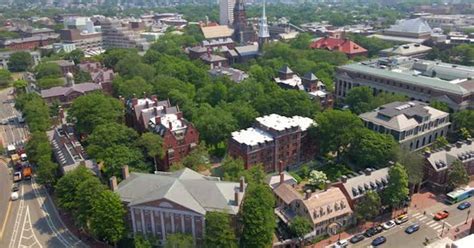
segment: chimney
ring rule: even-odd
[[[459,148],[461,148],[463,143],[462,141],[457,141],[456,143],[456,147]]]
[[[241,178],[240,176],[239,185],[239,190],[240,192],[244,192],[245,180],[246,179],[242,176]]]
[[[429,158],[431,155],[431,151],[428,151],[428,150],[424,152],[424,156],[425,158]]]
[[[128,165],[124,165],[122,168],[122,176],[123,180],[126,180],[129,176],[129,169]]]
[[[59,106],[58,115],[60,119],[62,125],[63,124],[64,116],[64,108],[63,110],[62,106]]]
[[[472,143],[472,138],[468,138],[467,140],[466,138],[466,144],[471,145]]]
[[[311,189],[307,189],[305,192],[305,200],[309,199],[310,198],[312,193]]]
[[[152,101],[157,102],[158,100],[157,96],[156,95],[152,95],[151,98]]]
[[[341,178],[341,182],[344,183],[346,183],[348,178],[346,175],[343,175]]]
[[[183,117],[183,113],[181,112],[177,112],[176,114],[178,119],[182,119]]]
[[[324,186],[324,190],[328,190],[329,189],[331,185],[331,181],[327,180],[326,181]]]
[[[237,191],[234,192],[234,197],[235,205],[238,206],[239,206],[239,192]]]
[[[148,109],[149,107],[149,103],[147,99],[145,97],[145,109]]]
[[[163,106],[164,113],[166,114],[167,112],[167,106]]]
[[[132,100],[132,105],[135,106],[138,104],[138,99],[135,97],[133,97]]]
[[[279,162],[279,169],[278,167],[280,174],[283,170],[283,162],[281,159]]]
[[[117,182],[117,178],[115,176],[111,176],[113,177],[109,178],[109,186],[112,191],[116,191],[118,189]]]
[[[154,107],[153,110],[154,115],[157,116],[158,115],[157,108],[158,107]]]
[[[450,144],[448,144],[445,148],[446,151],[451,151],[452,145]]]
[[[168,122],[170,131],[173,129],[173,125],[171,121]]]
[[[367,176],[371,175],[372,169],[370,168],[366,168],[364,171],[364,172]]]
[[[279,175],[280,177],[280,184],[283,184],[285,180],[284,179],[284,173],[282,172],[281,171]]]

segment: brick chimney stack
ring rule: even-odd
[[[282,172],[281,171],[279,175],[280,177],[280,184],[283,184],[284,182],[284,173]]]
[[[109,178],[109,186],[112,191],[116,191],[118,188],[117,182],[117,178],[115,176],[111,176],[113,177]]]
[[[237,191],[234,192],[234,197],[235,205],[238,206],[239,206],[239,199],[240,201],[239,197],[240,199],[239,192]]]
[[[312,193],[311,189],[307,189],[305,193],[305,200],[309,199],[311,197]]]
[[[129,169],[128,165],[124,165],[122,168],[122,176],[123,180],[126,180],[129,176]]]
[[[240,192],[244,192],[245,180],[245,178],[244,177],[240,177],[239,184],[239,190]]]

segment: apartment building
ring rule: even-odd
[[[263,164],[265,172],[277,172],[280,161],[287,167],[312,159],[315,155],[317,150],[310,140],[306,132],[309,127],[316,124],[311,118],[297,116],[289,117],[281,116],[277,114],[272,114],[262,117],[258,117],[254,126],[240,131],[233,132],[228,144],[228,151],[231,156],[237,158],[241,158],[244,162],[246,170],[258,163]]]
[[[191,122],[189,122],[183,118],[183,114],[177,106],[172,106],[168,100],[159,101],[156,96],[151,96],[151,98],[131,99],[125,102],[126,106],[126,123],[141,133],[147,131],[154,132],[160,135],[163,139],[163,146],[165,153],[162,158],[157,158],[158,164],[156,170],[167,171],[172,164],[179,161],[190,153],[197,145],[199,141],[199,135],[198,131]]]
[[[236,1],[234,0],[219,0],[219,24],[222,25],[230,25],[233,23],[234,19],[233,12]]]
[[[358,115],[363,121],[366,127],[377,132],[392,135],[397,142],[404,148],[411,151],[420,149],[430,145],[439,137],[446,136],[450,125],[449,118],[449,114],[431,107],[425,103],[417,101],[409,102],[394,102],[380,106],[379,108],[372,111]]]
[[[412,100],[418,100],[423,102],[438,101],[446,103],[452,109],[456,111],[464,109],[474,109],[474,67],[464,66],[434,61],[398,56],[393,57],[376,59],[339,66],[336,71],[336,75],[335,90],[337,98],[344,98],[349,91],[354,87],[363,86],[367,86],[373,89],[373,93],[376,94],[383,92],[390,93],[396,93],[408,96]]]
[[[149,48],[149,44],[145,39],[140,37],[139,32],[134,32],[129,25],[122,25],[121,21],[109,18],[101,20],[102,35],[103,41],[103,45],[104,49],[117,48],[135,48],[141,51],[145,51]]]
[[[448,173],[451,166],[454,161],[459,160],[464,166],[467,172],[470,176],[474,175],[474,145],[472,142],[472,138],[464,141],[459,141],[454,144],[451,144],[443,148],[433,150],[429,152],[425,152],[424,178],[421,186],[427,187],[434,191],[445,193],[447,188]]]

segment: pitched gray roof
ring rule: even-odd
[[[347,182],[342,184],[349,195],[351,199],[358,198],[363,195],[369,190],[377,190],[384,187],[388,182],[388,175],[389,167],[376,170],[371,172],[370,175],[363,173],[360,175],[347,179]]]
[[[53,87],[49,89],[43,90],[41,90],[41,96],[44,98],[54,97],[61,96],[61,95],[65,96],[73,92],[75,92],[86,93],[91,91],[100,90],[101,86],[97,84],[93,83],[82,83],[80,84],[76,84],[72,86],[68,87],[62,86]]]
[[[311,81],[315,81],[319,79],[312,73],[310,72],[307,73],[301,78],[304,79]]]
[[[456,145],[452,145],[452,147],[449,152],[445,149],[440,149],[432,151],[427,160],[434,169],[434,170],[439,171],[448,169],[452,163],[456,160],[460,160],[464,163],[474,160],[474,145],[472,141],[466,142],[460,142]]]
[[[205,176],[186,168],[175,172],[160,172],[157,174],[131,173],[129,177],[118,185],[118,193],[123,201],[128,203],[130,206],[142,204],[157,200],[166,199],[191,210],[204,215],[207,211],[220,211],[227,212],[231,214],[237,214],[240,206],[236,206],[234,199],[234,194],[238,189],[240,183],[220,181],[218,178]],[[244,199],[242,194],[239,199]]]
[[[279,72],[287,74],[290,74],[294,72],[287,66],[289,65],[284,65],[279,71]]]

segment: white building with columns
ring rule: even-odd
[[[156,172],[156,174],[136,173],[128,173],[127,165],[123,171],[123,180],[117,185],[115,176],[110,179],[111,188],[120,195],[122,201],[127,208],[128,216],[128,222],[134,234],[138,233],[155,238],[163,245],[166,241],[166,236],[175,233],[185,233],[193,236],[196,247],[202,247],[205,227],[205,216],[208,211],[216,211],[225,212],[233,216],[237,216],[245,193],[246,185],[243,179],[239,182],[230,182],[222,181],[216,177],[205,176],[187,168],[174,172]]]

